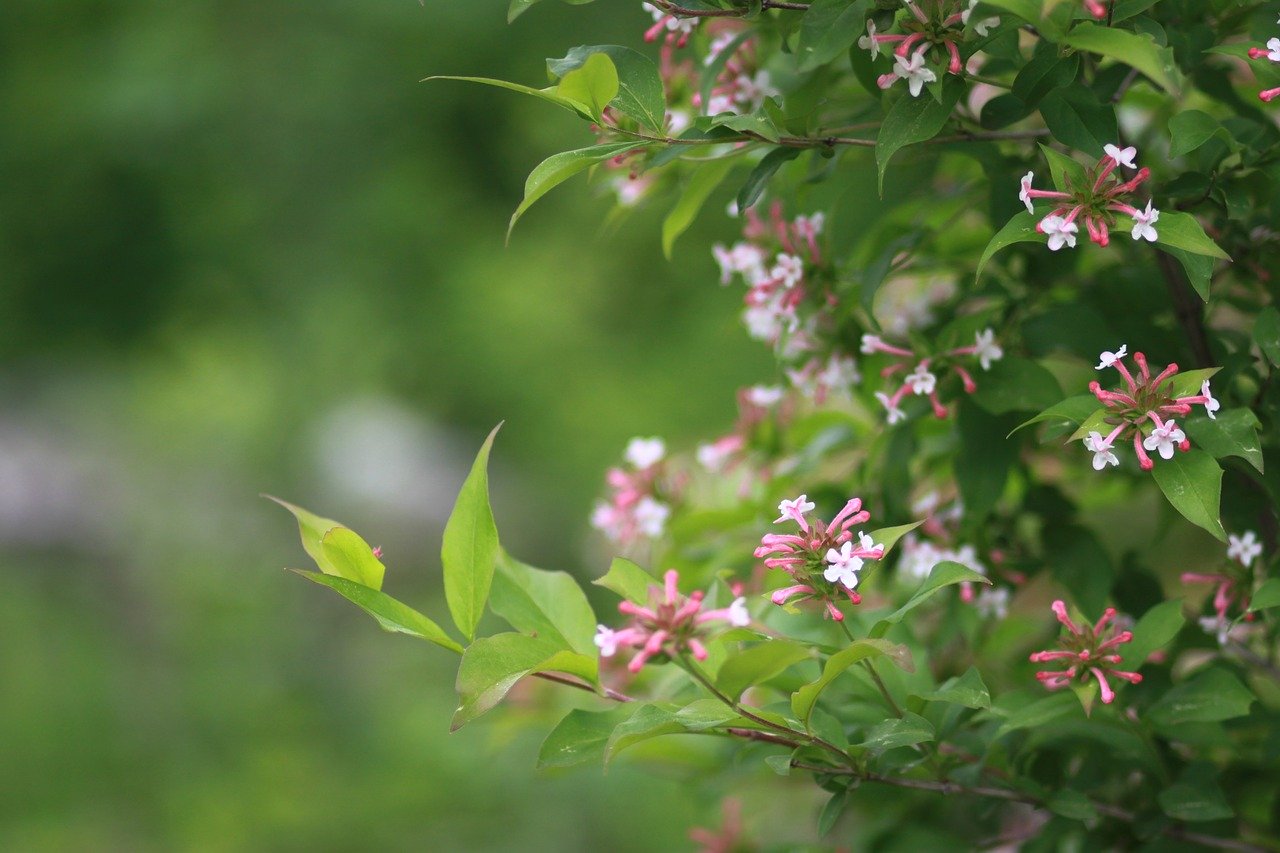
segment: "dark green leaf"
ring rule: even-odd
[[[1110,104],[1101,102],[1092,90],[1079,82],[1057,89],[1047,95],[1040,105],[1040,112],[1054,137],[1062,143],[1093,156],[1101,157],[1104,145],[1116,141],[1118,133],[1114,109]]]
[[[569,712],[546,737],[541,746],[537,761],[537,769],[562,768],[592,762],[602,764],[606,745],[615,728],[636,710],[632,703],[603,712],[594,712],[578,709]]]
[[[1259,472],[1263,472],[1264,462],[1257,432],[1260,422],[1250,409],[1240,408],[1220,412],[1215,419],[1200,417],[1189,420],[1183,426],[1195,445],[1201,447],[1218,459],[1234,456],[1245,460]]]
[[[877,139],[875,151],[879,178],[879,188],[882,196],[885,170],[892,156],[904,146],[925,141],[936,136],[946,123],[965,88],[964,84],[951,75],[946,75],[942,86],[940,102],[923,94],[919,97],[904,96],[898,99],[883,120]]]
[[[934,727],[927,719],[907,711],[903,717],[885,720],[872,728],[861,746],[874,752],[882,752],[895,748],[934,740],[936,736]]]
[[[1280,313],[1275,306],[1268,305],[1258,312],[1253,329],[1253,338],[1267,359],[1274,366],[1280,366]]]
[[[1069,46],[1111,58],[1137,69],[1175,97],[1179,92],[1179,77],[1171,48],[1160,48],[1149,34],[1141,34],[1088,22],[1082,22],[1073,27],[1062,40]]]
[[[910,612],[923,603],[944,587],[964,582],[979,583],[990,585],[991,581],[984,576],[961,564],[951,561],[942,561],[935,565],[928,577],[905,604],[892,613],[877,622],[870,632],[872,638],[882,638],[892,624],[896,624]]]
[[[1137,670],[1153,652],[1169,643],[1181,629],[1185,621],[1182,611],[1182,599],[1175,599],[1158,604],[1147,611],[1132,629],[1133,638],[1129,643],[1121,645],[1118,650],[1122,655],[1122,668],[1133,671]]]
[[[971,666],[963,675],[949,679],[936,690],[918,694],[920,698],[930,701],[947,702],[974,709],[986,709],[991,707],[990,694],[977,669]]]
[[[1171,504],[1190,521],[1225,542],[1226,538],[1219,516],[1222,470],[1212,456],[1201,450],[1193,449],[1185,453],[1175,452],[1173,458],[1168,460],[1158,459],[1152,471],[1153,477]]]
[[[974,402],[990,413],[999,415],[1014,412],[1027,412],[1045,409],[1061,399],[1062,395],[1061,387],[1052,373],[1035,361],[1014,356],[1009,356],[992,364],[989,371],[979,373],[974,377],[978,387],[972,398]]]
[[[1054,793],[1049,799],[1046,804],[1051,811],[1070,819],[1085,822],[1091,822],[1097,819],[1098,814],[1094,805],[1087,796],[1073,789],[1065,788]]]
[[[1158,726],[1175,725],[1197,722],[1216,722],[1246,715],[1255,697],[1234,675],[1224,669],[1215,667],[1200,673],[1187,682],[1176,686],[1163,695],[1147,712],[1147,718]]]
[[[738,193],[737,204],[739,210],[744,211],[756,203],[769,181],[782,165],[797,158],[801,152],[799,148],[779,147],[768,153],[755,167]]]
[[[1075,80],[1079,65],[1079,54],[1071,54],[1065,57],[1060,57],[1056,50],[1046,49],[1037,52],[1029,62],[1019,71],[1012,84],[1011,93],[1019,99],[1028,107],[1035,108],[1043,98],[1055,90],[1067,86]]]
[[[977,265],[975,277],[979,277],[987,263],[998,251],[1012,244],[1023,242],[1045,242],[1045,237],[1035,229],[1041,217],[1021,210],[991,238],[984,250]]]
[[[1169,121],[1171,140],[1169,153],[1171,157],[1179,157],[1197,149],[1216,134],[1226,134],[1220,123],[1211,116],[1199,110],[1185,110],[1173,116]]]
[[[840,56],[864,33],[868,0],[814,0],[801,19],[799,33],[794,52],[801,72],[810,71]]]

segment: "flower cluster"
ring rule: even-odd
[[[966,70],[957,44],[965,39],[965,28],[969,27],[980,37],[985,38],[991,29],[999,25],[1000,18],[994,16],[974,19],[973,14],[979,0],[931,0],[927,13],[921,4],[926,0],[904,0],[904,4],[911,15],[901,23],[902,34],[878,33],[873,19],[867,21],[867,34],[859,39],[859,47],[870,52],[873,58],[879,56],[882,44],[897,44],[893,51],[894,69],[878,78],[877,85],[882,89],[888,89],[900,80],[905,80],[912,97],[919,97],[925,84],[936,82],[939,77],[926,61],[930,54],[937,54],[939,63],[945,61],[947,74],[960,75]]]
[[[900,405],[908,394],[928,397],[937,418],[948,417],[948,410],[939,399],[937,387],[939,369],[949,369],[959,377],[966,393],[973,393],[978,387],[969,371],[954,360],[965,356],[975,358],[984,371],[989,370],[991,363],[1003,357],[1003,350],[996,341],[993,330],[989,328],[975,334],[974,345],[955,348],[934,356],[920,356],[911,350],[887,343],[880,337],[869,333],[862,336],[861,351],[865,355],[886,354],[896,359],[880,371],[885,380],[906,370],[902,385],[891,395],[883,391],[875,391],[875,398],[886,408],[888,424],[893,425],[907,418]]]
[[[1036,652],[1029,656],[1032,663],[1070,662],[1066,669],[1037,672],[1036,676],[1047,689],[1055,690],[1067,687],[1074,682],[1087,682],[1090,676],[1096,679],[1101,689],[1101,698],[1104,704],[1111,704],[1115,695],[1107,677],[1117,678],[1137,684],[1143,679],[1139,673],[1115,669],[1122,657],[1114,652],[1119,645],[1131,641],[1133,636],[1130,631],[1118,631],[1113,623],[1117,611],[1108,607],[1096,624],[1090,625],[1086,622],[1079,627],[1072,621],[1062,600],[1055,600],[1052,605],[1053,613],[1068,632],[1060,641],[1061,649]]]
[[[698,18],[683,18],[668,12],[649,2],[643,2],[641,7],[652,16],[654,23],[644,34],[644,41],[653,42],[665,33],[665,42],[667,46],[684,47],[698,24]]]
[[[1214,419],[1221,403],[1212,396],[1208,379],[1203,381],[1198,394],[1175,396],[1172,387],[1163,387],[1179,372],[1177,364],[1172,363],[1153,378],[1144,353],[1134,352],[1133,359],[1139,369],[1137,378],[1128,370],[1122,360],[1127,352],[1127,345],[1123,345],[1115,352],[1103,352],[1096,370],[1114,367],[1124,379],[1128,390],[1106,391],[1097,380],[1090,383],[1089,390],[1107,407],[1104,422],[1114,427],[1105,436],[1098,430],[1090,430],[1083,439],[1086,448],[1094,454],[1092,462],[1095,471],[1120,464],[1113,447],[1115,443],[1130,436],[1142,470],[1149,470],[1155,465],[1147,451],[1157,452],[1162,459],[1170,460],[1176,450],[1188,451],[1191,444],[1173,416],[1189,415],[1192,405],[1202,405],[1210,418]]]
[[[727,608],[702,611],[704,594],[698,590],[685,597],[678,592],[678,573],[675,569],[665,572],[663,587],[650,587],[650,606],[644,607],[625,600],[619,604],[619,612],[632,618],[629,626],[616,630],[598,624],[594,643],[600,650],[601,657],[613,657],[622,647],[639,649],[628,664],[628,670],[636,674],[650,660],[661,655],[671,659],[688,652],[698,660],[704,660],[708,654],[703,642],[709,623],[720,623],[742,628],[751,622],[745,599],[739,595]]]
[[[1267,41],[1265,48],[1250,48],[1247,53],[1252,60],[1267,60],[1274,63],[1280,63],[1280,37],[1273,37]],[[1259,98],[1266,103],[1280,96],[1280,87],[1259,91]]]
[[[1215,586],[1212,604],[1215,615],[1201,620],[1202,626],[1219,636],[1219,641],[1224,643],[1230,631],[1232,620],[1227,616],[1233,605],[1237,605],[1245,620],[1252,621],[1253,614],[1247,612],[1253,583],[1252,563],[1262,554],[1263,548],[1254,531],[1247,531],[1242,535],[1229,534],[1225,566],[1217,572],[1184,572],[1181,576],[1182,583],[1207,583]]]
[[[930,492],[912,506],[913,513],[927,516],[918,530],[905,536],[900,546],[901,554],[897,566],[900,577],[914,581],[921,581],[927,578],[939,562],[948,561],[959,563],[984,576],[990,575],[987,565],[981,560],[975,546],[957,542],[957,529],[963,514],[963,507],[958,500],[944,508],[940,508],[938,493]],[[962,602],[973,605],[982,617],[1002,619],[1007,615],[1011,589],[1006,586],[993,586],[977,591],[971,582],[961,582],[959,595]],[[991,561],[998,565],[1002,560],[1002,554],[992,551]],[[1019,584],[1024,578],[1018,575],[1005,575]]]
[[[598,503],[591,516],[591,525],[601,531],[612,541],[626,548],[641,537],[656,538],[662,536],[670,510],[669,505],[657,498],[662,463],[666,454],[665,443],[659,438],[634,438],[629,443],[625,453],[626,468],[611,468],[606,475],[606,481],[611,490],[609,500]]]
[[[1035,214],[1034,199],[1043,198],[1055,202],[1052,211],[1037,223],[1036,230],[1047,237],[1050,250],[1057,251],[1064,247],[1075,248],[1077,241],[1078,221],[1083,221],[1090,239],[1102,247],[1110,243],[1110,230],[1116,226],[1116,213],[1131,217],[1130,233],[1133,239],[1154,242],[1159,238],[1155,226],[1160,214],[1149,199],[1145,209],[1138,209],[1123,200],[1150,176],[1150,169],[1143,167],[1128,181],[1115,174],[1117,167],[1135,168],[1136,148],[1107,144],[1104,148],[1105,153],[1094,168],[1084,173],[1083,183],[1069,187],[1067,191],[1033,189],[1034,172],[1029,172],[1022,178],[1019,197],[1030,213]]]
[[[817,599],[822,601],[832,619],[842,621],[844,616],[835,603],[835,593],[843,593],[854,606],[862,600],[856,591],[865,560],[880,560],[884,554],[884,547],[873,542],[870,536],[862,532],[853,533],[852,528],[869,520],[871,515],[863,509],[861,499],[853,498],[827,523],[817,519],[810,521],[806,516],[816,508],[803,494],[793,500],[783,500],[779,505],[780,516],[774,523],[793,521],[800,527],[800,534],[765,534],[754,554],[766,567],[785,571],[797,583],[777,590],[770,596],[773,603],[782,606],[793,600]]]

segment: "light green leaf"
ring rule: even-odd
[[[1248,611],[1257,611],[1274,608],[1280,605],[1280,578],[1271,578],[1260,585],[1250,600]]]
[[[1017,213],[990,239],[981,256],[976,269],[975,278],[980,278],[982,271],[990,259],[1000,250],[1010,245],[1023,242],[1044,242],[1046,237],[1035,229],[1041,217],[1023,210]]]
[[[1175,452],[1173,458],[1168,460],[1158,459],[1152,471],[1153,477],[1171,504],[1188,520],[1209,532],[1224,543],[1226,538],[1219,516],[1222,470],[1216,461],[1205,451],[1193,449],[1185,453]]]
[[[942,86],[940,102],[922,92],[920,97],[903,96],[895,102],[882,122],[877,139],[875,151],[879,180],[879,190],[882,197],[885,171],[890,160],[897,151],[908,145],[925,141],[937,135],[950,117],[960,97],[965,91],[965,85],[957,78],[947,74]]]
[[[1051,41],[1059,41],[1063,35],[1062,30],[1055,21],[1047,17],[1042,17],[1042,5],[1040,0],[983,0],[984,5],[993,7],[1007,11],[1036,26],[1037,30],[1046,38]]]
[[[1159,47],[1152,36],[1104,26],[1090,22],[1082,22],[1073,27],[1062,40],[1067,45],[1114,59],[1139,70],[1172,95],[1179,95],[1179,77],[1171,49]]]
[[[638,709],[629,703],[603,712],[594,712],[578,709],[569,712],[544,739],[537,760],[537,769],[564,768],[591,762],[602,763],[606,745],[615,728]]]
[[[517,630],[551,640],[559,646],[590,656],[598,654],[594,642],[596,619],[588,600],[576,580],[565,572],[540,570],[520,562],[504,552],[499,553],[489,604],[494,612],[505,619]]]
[[[801,688],[792,695],[791,702],[793,713],[807,726],[815,706],[822,692],[838,677],[858,662],[886,654],[906,671],[915,671],[906,647],[881,639],[865,639],[857,641],[828,659],[819,678]]]
[[[606,766],[624,749],[640,742],[664,735],[685,732],[686,728],[677,718],[672,705],[647,704],[640,707],[634,714],[617,726],[611,734],[604,748],[603,758]]]
[[[636,603],[647,603],[650,587],[661,586],[661,582],[635,563],[624,558],[617,557],[612,560],[609,570],[606,575],[593,581],[594,584],[611,590],[623,598]]]
[[[444,531],[441,554],[446,602],[456,625],[469,640],[473,638],[487,600],[499,549],[498,534],[489,503],[487,465],[493,441],[501,424],[486,438],[460,491]]]
[[[1209,256],[1220,259],[1230,260],[1229,256],[1205,233],[1203,228],[1195,217],[1187,213],[1172,211],[1162,211],[1156,225],[1159,245],[1172,247],[1196,254]]]
[[[587,105],[559,94],[555,86],[544,89],[537,89],[519,84],[491,78],[464,76],[436,75],[424,79],[419,82],[428,82],[438,80],[447,80],[478,83],[524,94],[555,104],[585,119],[592,119],[590,109]]]
[[[842,55],[865,31],[868,0],[815,0],[801,18],[799,33],[794,51],[800,72],[810,71]]]
[[[1158,726],[1174,726],[1186,723],[1220,721],[1247,715],[1255,696],[1233,675],[1224,669],[1215,667],[1202,672],[1187,682],[1176,686],[1163,695],[1147,712],[1147,718]]]
[[[405,634],[432,642],[451,651],[461,654],[464,648],[446,634],[435,622],[407,605],[379,591],[337,576],[299,570],[291,570],[317,584],[331,588],[373,616],[385,631]]]
[[[921,520],[913,523],[885,528],[873,531],[869,534],[873,542],[884,547],[885,557],[889,554],[894,546],[903,536],[919,527],[925,521]]]
[[[934,740],[936,735],[933,725],[928,720],[913,713],[907,712],[900,718],[887,719],[871,729],[861,746],[876,753],[899,747],[913,745]]]
[[[343,573],[333,563],[329,555],[324,552],[323,541],[324,535],[331,530],[342,526],[339,522],[318,516],[300,507],[269,495],[263,496],[281,506],[294,515],[299,527],[302,545],[305,551],[325,574],[343,577]]]
[[[1260,423],[1252,411],[1244,407],[1220,412],[1215,419],[1197,418],[1187,421],[1183,426],[1195,445],[1204,449],[1218,459],[1234,456],[1245,460],[1261,474],[1264,469],[1264,461],[1257,433]]]
[[[1086,182],[1084,167],[1073,158],[1054,149],[1040,142],[1039,147],[1049,166],[1052,180],[1056,190],[1065,192],[1082,185]]]
[[[1205,380],[1210,380],[1222,369],[1217,367],[1178,372],[1169,380],[1168,393],[1174,397],[1194,396],[1199,395],[1202,384]]]
[[[951,561],[942,561],[934,566],[929,576],[905,604],[892,613],[878,621],[869,634],[873,638],[882,638],[892,625],[897,623],[910,612],[922,604],[944,587],[964,582],[977,583],[991,585],[991,581],[984,576],[959,563]]]
[[[476,639],[464,652],[457,676],[456,686],[461,702],[452,719],[451,732],[494,707],[520,678],[537,672],[556,671],[576,676],[593,685],[598,684],[598,658],[560,649],[551,641],[517,633],[505,633]]]
[[[675,241],[692,223],[709,196],[726,177],[735,165],[734,160],[728,158],[701,162],[692,176],[677,203],[664,220],[662,227],[662,243],[664,255],[670,260]]]
[[[1182,611],[1182,599],[1176,599],[1163,602],[1149,609],[1141,618],[1132,630],[1133,638],[1130,642],[1119,647],[1118,651],[1122,654],[1122,668],[1134,672],[1144,663],[1151,653],[1172,641],[1182,627],[1185,621]]]
[[[320,544],[328,561],[336,570],[337,575],[376,590],[381,589],[386,568],[374,554],[372,549],[358,534],[344,527],[335,527],[324,534]]]
[[[517,221],[535,202],[552,189],[569,178],[599,163],[618,155],[644,146],[625,142],[600,145],[555,154],[540,163],[530,174],[526,181],[523,199],[511,218],[508,229],[508,238]]]
[[[561,79],[556,89],[557,95],[572,102],[584,104],[593,119],[599,124],[603,124],[603,110],[619,92],[619,81],[617,71],[611,58],[606,53],[591,53],[579,67],[566,73]]]
[[[617,94],[610,103],[614,108],[636,120],[658,134],[664,131],[666,118],[666,103],[662,81],[656,64],[647,56],[630,48],[618,45],[576,46],[564,58],[548,61],[548,70],[557,77],[561,78],[584,65],[590,56],[600,53],[608,56],[616,69],[617,83]]]
[[[1280,366],[1280,311],[1274,306],[1269,305],[1258,312],[1253,329],[1253,338],[1267,359],[1274,366]]]
[[[929,701],[949,702],[973,709],[986,709],[991,707],[990,694],[977,669],[971,666],[962,676],[950,678],[936,690],[919,694],[919,698]]]
[[[767,680],[779,674],[794,664],[811,657],[808,647],[792,641],[779,639],[766,641],[736,653],[727,659],[718,672],[716,682],[721,691],[732,698],[737,698],[749,687]]]

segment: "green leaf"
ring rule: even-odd
[[[1258,312],[1253,329],[1253,338],[1272,366],[1280,366],[1280,313],[1275,306],[1268,305]]]
[[[1161,211],[1157,225],[1158,245],[1169,246],[1196,254],[1227,260],[1231,259],[1206,233],[1196,218],[1190,214],[1173,211]]]
[[[803,686],[791,696],[792,713],[807,726],[820,695],[834,680],[858,662],[886,654],[901,667],[910,671],[915,671],[906,647],[881,639],[864,639],[855,641],[848,647],[833,655],[828,659],[819,678]]]
[[[432,642],[451,651],[461,654],[464,648],[446,634],[435,622],[407,605],[379,591],[341,577],[294,569],[295,573],[317,584],[331,588],[373,616],[385,631],[405,634]]]
[[[1215,667],[1202,672],[1189,681],[1176,686],[1163,695],[1147,712],[1147,718],[1158,726],[1174,726],[1186,723],[1220,721],[1247,715],[1255,696],[1233,675],[1224,669]]]
[[[491,609],[518,630],[550,640],[559,646],[590,656],[598,654],[594,642],[596,619],[588,600],[576,580],[565,572],[540,570],[520,562],[500,551],[489,601]]]
[[[675,241],[692,223],[709,196],[726,177],[735,165],[734,160],[728,158],[701,162],[689,181],[677,203],[664,220],[662,226],[662,244],[665,257],[670,260]]]
[[[1170,460],[1157,460],[1152,472],[1154,479],[1172,505],[1188,520],[1209,532],[1224,543],[1226,538],[1219,516],[1222,470],[1213,457],[1206,452],[1196,449],[1184,453],[1176,452]]]
[[[714,127],[725,128],[747,135],[753,135],[769,142],[777,143],[780,139],[780,134],[777,127],[768,115],[762,112],[743,114],[722,113],[709,119]]]
[[[1169,157],[1180,157],[1197,149],[1214,136],[1220,133],[1227,135],[1218,120],[1199,110],[1185,110],[1173,116],[1169,121],[1169,130],[1171,138]]]
[[[1177,96],[1179,92],[1178,74],[1171,48],[1158,47],[1152,36],[1099,25],[1091,22],[1082,22],[1073,27],[1062,40],[1067,45],[1114,59],[1138,70],[1171,94]]]
[[[1071,188],[1083,185],[1087,180],[1084,167],[1073,158],[1054,149],[1040,142],[1039,147],[1049,166],[1052,180],[1056,191],[1070,191]]]
[[[835,59],[845,52],[864,33],[868,0],[814,0],[801,19],[799,32],[794,53],[798,62],[798,70],[802,72],[810,71]]]
[[[441,555],[446,600],[455,624],[468,640],[473,638],[487,600],[499,550],[498,535],[489,502],[487,464],[493,441],[501,424],[486,438],[460,491],[444,531]]]
[[[344,527],[335,527],[324,534],[320,544],[328,561],[336,570],[337,575],[376,590],[381,588],[386,568],[374,554],[372,548],[356,533]]]
[[[648,603],[650,586],[661,586],[661,582],[632,561],[615,556],[606,575],[594,581],[593,584],[612,590],[621,597],[635,603]]]
[[[933,726],[927,719],[907,711],[902,718],[887,719],[873,727],[868,733],[867,738],[859,745],[873,752],[883,752],[894,748],[913,745],[934,740],[937,736]]]
[[[974,709],[987,709],[991,707],[990,694],[977,669],[972,666],[961,676],[950,678],[936,690],[918,694],[920,698],[929,701],[948,702]]]
[[[1090,393],[1071,397],[1051,406],[1032,418],[1020,424],[1013,432],[1040,422],[1049,422],[1051,428],[1064,430],[1068,426],[1074,426],[1082,423],[1092,415],[1103,408],[1095,396]]]
[[[744,211],[757,201],[772,177],[786,162],[796,159],[802,151],[797,148],[779,147],[768,153],[755,167],[738,193],[737,204],[739,210]]]
[[[612,60],[606,53],[591,53],[584,61],[581,66],[565,74],[561,79],[555,91],[560,97],[584,105],[593,119],[599,124],[603,124],[603,109],[619,94],[619,76]]]
[[[1038,728],[1067,716],[1080,715],[1081,704],[1071,692],[1056,692],[1036,700],[1009,714],[994,736],[998,738],[1012,731],[1027,728]]]
[[[1208,821],[1228,819],[1234,817],[1234,813],[1217,783],[1206,784],[1206,780],[1201,779],[1193,783],[1179,782],[1160,792],[1157,797],[1161,809],[1169,816],[1178,820],[1189,821]]]
[[[853,798],[852,792],[848,787],[834,792],[823,808],[819,816],[817,827],[820,837],[825,837],[834,827],[836,823],[852,802]]]
[[[1163,602],[1149,609],[1132,629],[1133,638],[1130,642],[1119,647],[1118,651],[1122,654],[1122,669],[1136,671],[1147,659],[1151,653],[1172,641],[1184,624],[1181,598]]]
[[[976,375],[975,380],[978,386],[972,398],[975,403],[991,414],[1000,415],[1012,412],[1038,411],[1052,405],[1062,397],[1062,390],[1057,380],[1051,372],[1035,361],[1014,356],[1008,356],[990,365],[990,370]]]
[[[1199,394],[1203,382],[1212,379],[1222,368],[1215,367],[1183,371],[1176,374],[1169,380],[1168,389],[1169,395],[1175,397],[1195,396]]]
[[[1094,157],[1102,157],[1102,147],[1120,136],[1116,126],[1116,111],[1110,104],[1101,102],[1090,88],[1082,83],[1074,83],[1049,93],[1040,104],[1040,113],[1053,136],[1060,142]]]
[[[606,767],[623,749],[643,741],[667,734],[683,733],[687,729],[669,708],[654,704],[642,705],[632,716],[617,726],[611,734],[605,746],[603,756]]]
[[[425,78],[419,82],[429,82],[437,80],[445,80],[471,82],[504,89],[532,96],[564,108],[584,119],[592,118],[589,106],[564,96],[558,92],[556,87],[537,89],[519,84],[491,78],[447,75],[436,75]]]
[[[1274,608],[1280,606],[1280,578],[1272,578],[1261,584],[1251,598],[1248,610],[1252,612]]]
[[[960,443],[965,452],[956,455],[953,470],[967,516],[979,522],[993,509],[1003,493],[1011,467],[1016,459],[1016,446],[1004,437],[1009,425],[965,399],[960,402],[957,415],[957,430]]]
[[[1059,56],[1057,50],[1044,49],[1038,51],[1033,57],[1017,74],[1012,84],[1011,93],[1029,108],[1034,108],[1048,95],[1055,90],[1069,85],[1075,80],[1079,65],[1079,55],[1074,53],[1064,57]]]
[[[889,554],[898,541],[905,535],[919,527],[925,521],[921,520],[909,524],[883,528],[873,531],[869,535],[875,544],[883,546],[885,557]]]
[[[1218,459],[1233,456],[1244,459],[1260,473],[1264,471],[1264,461],[1257,432],[1260,423],[1252,411],[1243,407],[1220,412],[1214,420],[1205,417],[1189,420],[1183,426],[1195,445],[1204,449]]]
[[[647,56],[630,48],[617,45],[575,46],[564,58],[548,61],[548,70],[554,75],[561,78],[584,65],[591,55],[604,54],[611,60],[616,70],[617,82],[617,93],[610,103],[614,108],[636,120],[656,133],[664,132],[666,119],[666,101],[662,81],[656,64]]]
[[[1059,41],[1063,35],[1062,30],[1055,21],[1047,17],[1042,17],[1042,5],[1041,0],[983,0],[984,5],[1001,9],[1009,12],[1036,26],[1037,30],[1046,38],[1052,41]]]
[[[1045,804],[1053,812],[1067,818],[1084,822],[1093,822],[1099,817],[1094,805],[1087,796],[1078,791],[1068,788],[1064,788],[1054,793]]]
[[[717,685],[722,692],[735,699],[747,688],[772,678],[796,663],[811,657],[808,647],[792,641],[779,639],[766,641],[734,654],[721,666],[716,679]]]
[[[1045,242],[1045,237],[1035,229],[1041,217],[1023,210],[1017,213],[991,238],[980,257],[974,279],[980,278],[982,271],[988,262],[998,251],[1012,244],[1024,242]]]
[[[1191,285],[1204,302],[1208,302],[1210,294],[1210,288],[1215,268],[1215,259],[1210,256],[1188,252],[1181,249],[1164,246],[1161,250],[1179,261]]]
[[[1062,521],[1053,525],[1046,525],[1043,535],[1045,553],[1049,556],[1050,568],[1054,577],[1068,592],[1073,601],[1083,610],[1095,618],[1104,610],[1114,581],[1114,567],[1109,554],[1096,535],[1089,529],[1080,525]]]
[[[872,638],[882,638],[893,624],[897,624],[903,617],[926,601],[944,587],[964,582],[979,583],[990,585],[991,581],[981,574],[959,563],[951,561],[942,561],[934,566],[929,576],[905,604],[892,613],[877,622],[870,632]]]
[[[342,526],[339,522],[317,516],[302,508],[269,495],[263,495],[293,514],[299,526],[302,545],[305,551],[325,574],[344,577],[343,573],[333,563],[323,546],[323,536],[331,530]]]
[[[957,78],[947,74],[942,85],[940,100],[929,97],[924,93],[919,97],[903,96],[895,102],[882,122],[877,139],[875,150],[879,179],[879,190],[882,197],[885,171],[890,160],[897,151],[908,145],[925,141],[936,136],[946,123],[965,88],[964,84]]]
[[[578,709],[569,712],[544,739],[537,760],[537,769],[564,768],[591,762],[602,763],[607,743],[615,728],[637,710],[631,703],[603,712],[594,712]]]
[[[511,217],[507,234],[508,238],[517,221],[535,202],[552,189],[569,178],[599,163],[618,155],[644,146],[624,142],[600,145],[554,154],[537,165],[526,180],[523,200]]]
[[[493,707],[501,700],[516,682],[527,675],[539,672],[556,671],[576,676],[593,685],[598,683],[598,658],[560,649],[551,641],[517,633],[505,633],[477,639],[464,651],[455,686],[462,702],[452,718],[451,731],[455,731]]]

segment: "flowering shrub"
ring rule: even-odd
[[[826,799],[792,826],[762,826],[729,798],[722,830],[694,829],[690,838],[709,850],[810,842],[816,833],[861,850],[908,826],[918,849],[985,845],[1125,847],[1188,844],[1239,850],[1273,849],[1280,825],[1280,579],[1271,576],[1277,548],[1280,313],[1270,305],[1279,253],[1280,126],[1267,105],[1279,93],[1280,4],[1229,0],[654,0],[618,12],[634,19],[637,45],[579,46],[548,62],[549,88],[463,77],[537,97],[582,118],[595,142],[548,158],[533,170],[511,224],[553,186],[591,169],[617,190],[619,206],[670,203],[660,236],[665,254],[719,193],[739,236],[710,248],[722,285],[743,284],[745,333],[773,349],[778,374],[738,393],[733,430],[685,452],[651,437],[631,440],[590,522],[620,555],[595,583],[620,598],[620,619],[600,618],[573,577],[527,566],[503,551],[488,500],[486,440],[448,521],[442,549],[444,592],[457,634],[382,592],[382,556],[349,529],[288,504],[320,573],[301,573],[363,607],[383,626],[461,654],[455,728],[493,709],[519,680],[532,676],[597,698],[568,712],[545,738],[540,766],[599,763],[673,733],[717,742],[725,771],[707,780],[730,793],[743,767],[768,768]],[[513,630],[478,635],[486,610]],[[513,20],[537,0],[512,0]]]

